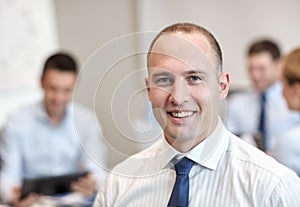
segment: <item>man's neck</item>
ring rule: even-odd
[[[218,121],[212,125],[212,129],[205,132],[201,134],[202,135],[198,137],[193,139],[194,138],[186,139],[182,138],[178,138],[168,137],[168,135],[164,135],[167,142],[174,148],[178,151],[184,153],[188,152],[191,150],[207,138],[213,133],[216,128],[218,124]]]
[[[211,133],[212,132],[208,133],[208,132],[201,135],[201,136],[194,139],[187,139],[173,138],[167,137],[165,134],[165,138],[170,145],[178,151],[182,153],[185,153],[190,151],[191,150],[207,138]]]
[[[63,116],[49,116],[50,120],[50,122],[54,125],[59,125],[61,122],[63,118]]]

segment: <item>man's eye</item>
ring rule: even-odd
[[[160,86],[164,86],[172,84],[172,79],[167,77],[163,77],[158,79],[155,81],[156,84]]]
[[[57,88],[49,86],[45,88],[47,91],[52,92],[56,92],[57,90]]]
[[[157,81],[164,83],[167,82],[171,82],[170,79],[171,78],[161,78]]]
[[[191,76],[189,77],[188,78],[188,82],[194,84],[192,83],[197,83],[202,81],[204,79],[198,76]]]

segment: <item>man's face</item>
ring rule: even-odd
[[[269,53],[265,52],[261,52],[261,53],[254,54],[248,57],[248,68],[251,80],[252,80],[254,86],[257,90],[262,92],[272,85],[278,79],[280,75],[280,71],[279,62],[272,59],[272,57]]]
[[[76,79],[76,74],[72,72],[63,72],[54,68],[52,69],[47,70],[44,76],[41,81],[42,87],[44,91],[44,100],[45,104],[48,114],[52,117],[61,117],[64,115],[66,107],[69,101],[71,100],[74,86]]]
[[[165,54],[152,54],[149,63],[149,76],[146,82],[149,98],[152,103],[154,114],[158,122],[164,130],[165,137],[170,144],[174,144],[175,139],[178,146],[182,142],[189,142],[193,145],[199,143],[208,136],[217,124],[220,100],[226,97],[228,88],[228,74],[222,74],[219,83],[219,76],[215,66],[216,61],[212,52],[208,41],[203,35],[196,33],[190,34],[178,34],[174,37],[166,38],[162,37],[157,41],[152,51],[160,52]]]

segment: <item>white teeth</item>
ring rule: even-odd
[[[171,113],[173,117],[180,118],[191,116],[193,113],[194,112],[173,112]]]

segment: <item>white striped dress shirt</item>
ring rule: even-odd
[[[190,183],[189,206],[196,207],[234,207],[238,206],[245,207],[253,207],[257,206],[262,207],[277,207],[281,206],[292,207],[300,207],[300,180],[295,173],[277,162],[272,158],[241,140],[226,130],[220,118],[219,123],[214,131],[207,139],[185,154],[180,153],[173,148],[163,139],[144,151],[131,157],[115,167],[106,180],[99,192],[94,203],[94,207],[106,207],[110,206],[133,207],[151,207],[166,207],[168,203],[175,181],[175,173],[172,163],[172,159],[177,159],[181,156],[185,156],[196,162],[190,172]]]

